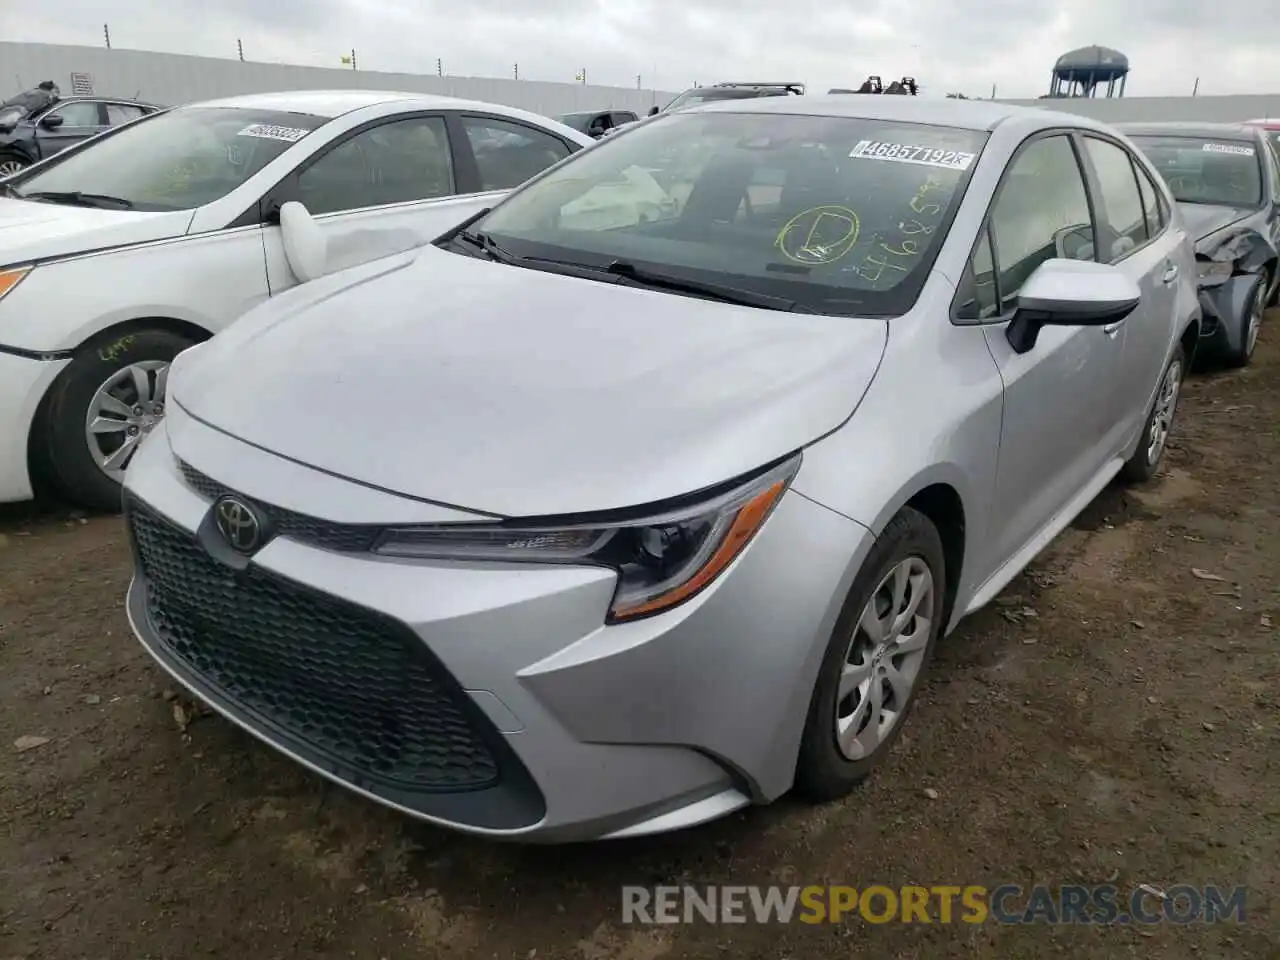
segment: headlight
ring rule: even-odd
[[[381,534],[373,552],[401,557],[483,561],[598,564],[615,570],[619,577],[607,620],[612,623],[652,615],[682,604],[713,582],[735,559],[764,524],[797,472],[801,459],[798,454],[753,479],[690,506],[635,520],[591,520],[536,524],[513,521],[490,524],[453,524],[390,529]]]
[[[0,299],[2,299],[17,286],[26,275],[30,272],[31,268],[26,267],[22,268],[0,271]]]
[[[1225,280],[1232,275],[1234,268],[1234,261],[1227,261],[1199,260],[1197,264],[1197,275],[1200,280]]]

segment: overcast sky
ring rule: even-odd
[[[925,96],[957,91],[976,96],[1031,97],[1047,92],[1052,62],[1066,50],[1095,43],[1118,48],[1132,61],[1127,95],[1188,95],[1200,73],[1200,93],[1280,92],[1280,36],[1276,0],[1140,0],[915,0],[771,0],[416,0],[170,0],[147,4],[129,0],[0,0],[0,39],[101,45],[103,23],[110,24],[113,47],[233,57],[240,37],[248,59],[328,66],[354,46],[361,69],[432,73],[441,57],[446,75],[510,77],[517,61],[522,79],[571,81],[584,66],[590,83],[644,87],[670,91],[721,80],[801,80],[824,92],[830,86],[855,86],[869,74],[916,77]]]

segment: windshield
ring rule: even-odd
[[[193,209],[219,199],[249,179],[303,136],[326,122],[325,118],[305,114],[223,107],[185,107],[138,120],[50,163],[8,180],[20,197],[40,193],[83,193],[118,198],[135,210],[167,211]]]
[[[1262,179],[1254,142],[1249,140],[1225,140],[1179,136],[1137,136],[1131,138],[1147,156],[1165,180],[1176,200],[1185,203],[1210,204],[1243,207],[1252,207],[1261,204]]]
[[[776,95],[771,93],[762,93],[756,90],[737,90],[722,88],[695,88],[679,95],[664,108],[664,112],[679,110],[714,102],[733,100],[753,99],[761,96]]]
[[[987,135],[979,132],[881,120],[715,112],[665,115],[580,154],[501,202],[477,227],[512,255],[555,259],[602,269],[619,260],[681,279],[726,284],[795,302],[797,309],[836,314],[895,315],[911,309]]]

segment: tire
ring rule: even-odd
[[[925,674],[942,628],[946,579],[944,553],[939,533],[927,516],[906,507],[887,524],[853,582],[825,652],[814,689],[799,750],[795,782],[796,793],[810,800],[823,802],[843,797],[864,780],[886,757],[902,729]],[[838,718],[857,717],[867,696],[886,687],[878,672],[888,665],[907,673],[905,658],[890,653],[882,658],[866,654],[867,635],[860,625],[871,602],[886,599],[884,584],[888,577],[891,594],[894,574],[907,563],[927,570],[932,583],[926,596],[919,592],[927,623],[913,618],[915,643],[910,644],[914,670],[906,697],[894,697],[894,721],[869,750],[854,758],[839,745]],[[853,664],[870,670],[867,688],[840,700],[838,694],[843,673]],[[906,631],[901,639],[913,639]]]
[[[1242,313],[1234,322],[1238,325],[1241,345],[1238,349],[1228,350],[1224,356],[1224,362],[1229,368],[1240,369],[1249,364],[1255,351],[1260,328],[1266,308],[1268,278],[1265,273],[1258,277],[1247,298]]]
[[[82,347],[51,387],[42,404],[31,443],[34,472],[47,479],[59,494],[74,505],[96,511],[119,512],[121,505],[120,476],[139,440],[147,434],[163,415],[163,387],[168,365],[176,355],[196,341],[165,330],[141,327],[114,338],[92,342]],[[115,381],[111,394],[132,408],[129,421],[124,418],[125,405],[98,419],[120,423],[120,428],[94,433],[102,453],[109,453],[129,443],[130,451],[121,458],[119,473],[110,474],[100,467],[88,435],[88,414],[97,394]],[[138,395],[129,372],[136,369],[153,392],[138,405]]]
[[[0,181],[16,173],[30,165],[21,155],[8,151],[0,151]]]
[[[1127,483],[1142,483],[1151,479],[1158,471],[1167,447],[1167,441],[1173,425],[1182,384],[1186,376],[1187,366],[1184,348],[1178,344],[1162,373],[1153,402],[1147,413],[1142,433],[1136,450],[1120,471],[1121,481]],[[1170,385],[1173,392],[1169,396]]]

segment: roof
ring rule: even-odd
[[[1122,123],[1114,125],[1127,136],[1180,136],[1184,137],[1222,140],[1229,139],[1254,141],[1258,135],[1258,127],[1240,123],[1217,123],[1197,121],[1170,121],[1166,122]]]
[[[50,106],[55,106],[71,102],[81,101],[104,102],[142,106],[152,108],[161,109],[160,105],[147,101],[138,100],[133,98],[101,95],[75,95],[57,98]]]
[[[334,118],[358,109],[394,102],[412,103],[424,109],[454,108],[475,103],[450,97],[418,93],[353,89],[349,90],[313,90],[252,94],[205,101],[191,106],[238,108],[300,113],[329,118]]]
[[[1093,71],[1101,73],[1108,71],[1119,73],[1129,70],[1129,61],[1126,55],[1113,49],[1097,45],[1091,45],[1073,50],[1059,57],[1054,66],[1054,71]]]
[[[697,111],[769,113],[893,120],[967,129],[990,131],[1001,122],[1012,118],[1043,119],[1045,126],[1061,126],[1065,118],[1063,113],[985,100],[960,100],[874,95],[856,96],[838,95],[771,97],[713,103],[697,107]],[[1070,117],[1072,123],[1091,128],[1098,126],[1097,122],[1081,117]]]

